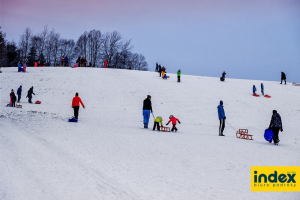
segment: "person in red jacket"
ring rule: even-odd
[[[166,125],[168,125],[171,121],[173,126],[171,130],[173,133],[174,129],[176,133],[178,129],[176,127],[177,120],[180,125],[180,123],[179,119],[176,118],[172,115],[170,115],[169,119],[170,119]]]
[[[84,109],[85,107],[81,99],[78,95],[78,93],[76,93],[75,96],[72,101],[72,107],[74,110],[74,115],[75,119],[78,119],[79,110],[80,104],[83,106]]]

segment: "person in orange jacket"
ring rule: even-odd
[[[79,110],[80,104],[83,106],[84,109],[85,107],[81,99],[78,95],[78,93],[76,93],[75,96],[72,101],[72,107],[74,110],[74,115],[75,119],[78,119]]]
[[[174,129],[176,133],[178,129],[176,127],[177,120],[180,125],[181,121],[180,123],[179,119],[176,118],[172,115],[170,115],[169,119],[170,119],[166,125],[168,125],[171,121],[173,126],[171,130],[173,133]]]

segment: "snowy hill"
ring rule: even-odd
[[[300,166],[300,144],[299,126],[300,116],[300,88],[289,84],[280,86],[279,82],[264,81],[265,92],[273,98],[252,97],[252,86],[259,88],[262,81],[229,79],[221,83],[218,78],[182,75],[180,83],[176,83],[176,74],[168,74],[172,77],[168,80],[159,79],[158,73],[123,70],[84,68],[55,68],[27,68],[28,73],[17,73],[17,68],[4,68],[1,76],[0,95],[0,199],[47,199],[106,199],[167,200],[171,199],[186,200],[211,199],[300,199],[300,193],[268,192],[251,192],[250,183],[250,166]],[[152,96],[153,115],[163,117],[165,125],[171,114],[177,117],[182,123],[177,126],[179,130],[176,134],[143,129],[142,104],[148,93]],[[268,127],[274,108],[282,117],[284,131],[279,133],[280,145],[276,146],[265,141],[263,137],[264,130]],[[66,122],[73,114],[71,101],[77,91],[86,107],[79,110],[79,123]],[[24,87],[21,102],[23,109],[6,107],[9,102],[9,94],[11,89],[17,90],[20,84]],[[228,123],[224,131],[225,137],[218,137],[219,123],[217,109],[220,100],[224,100],[224,107]],[[237,139],[235,135],[239,128],[249,129],[249,133],[255,136],[253,141]],[[35,95],[32,101],[41,100],[41,105],[27,103],[26,95],[30,86],[34,86]],[[149,127],[153,127],[153,119],[151,115]]]

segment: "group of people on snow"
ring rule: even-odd
[[[86,67],[87,65],[87,59],[84,57],[80,57],[80,55],[76,61],[76,65],[79,67]]]
[[[144,128],[147,129],[148,127],[150,116],[150,112],[153,114],[152,106],[151,101],[151,96],[149,95],[147,95],[147,97],[143,102],[143,118]],[[156,128],[159,132],[160,131],[160,127],[164,127],[163,126],[163,118],[160,116],[156,117],[154,120],[153,132]],[[180,124],[180,123],[179,119],[178,119],[172,115],[171,116],[170,114],[168,123],[165,125],[168,125],[171,121],[172,123],[172,127],[171,131],[173,132],[173,131],[177,132],[177,130],[178,130],[176,126],[177,122]],[[153,116],[154,118],[154,115]],[[161,126],[160,125],[161,123]]]
[[[62,56],[61,59],[61,66],[69,66],[69,59],[67,55],[66,56]]]
[[[16,107],[15,104],[16,100],[19,104],[20,103],[22,92],[22,85],[19,85],[21,86],[17,89],[17,93],[18,99],[17,99],[13,89],[11,90],[10,97],[10,103],[6,106],[9,107]],[[36,95],[35,94],[33,91],[33,85],[28,91],[26,98],[28,97],[28,102],[31,103],[32,103],[32,95]]]
[[[163,77],[161,78],[168,80],[166,79],[170,77],[168,76],[167,75],[166,68],[163,66],[162,68],[160,64],[156,63],[156,66],[155,71],[159,73],[160,77]],[[177,82],[180,82],[181,72],[180,68],[177,72]]]
[[[23,66],[21,65],[21,61],[19,61],[18,64],[18,72],[26,72],[26,68],[27,68],[26,62],[23,62]]]

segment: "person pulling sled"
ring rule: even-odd
[[[278,144],[280,140],[279,139],[279,129],[282,132],[283,131],[282,124],[281,116],[278,114],[276,110],[273,110],[273,115],[272,115],[269,127],[269,129],[271,129],[273,133],[273,141],[275,145],[279,145]],[[270,143],[272,142],[271,140]]]
[[[176,133],[178,131],[177,127],[176,129],[177,120],[180,125],[181,121],[180,123],[179,119],[176,118],[172,115],[170,115],[169,118],[170,119],[166,125],[168,125],[171,121],[172,123],[172,128],[171,130],[173,133],[174,129]]]

